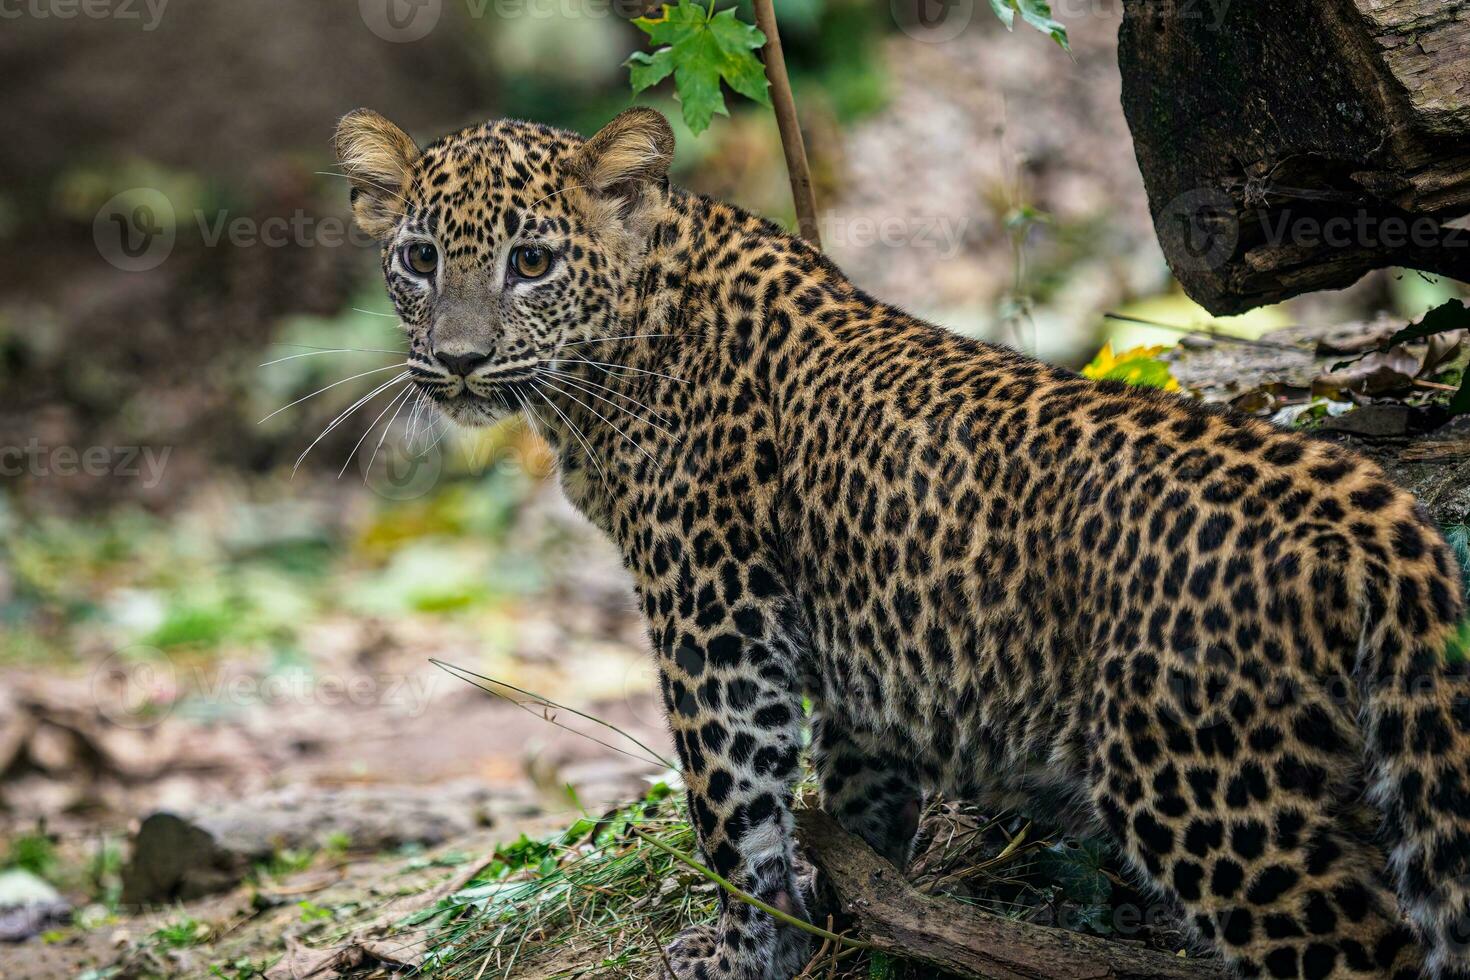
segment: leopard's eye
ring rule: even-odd
[[[415,242],[404,246],[403,259],[406,265],[414,272],[425,277],[432,276],[438,265],[438,254],[437,249],[432,243],[424,242]]]
[[[531,245],[514,247],[510,256],[510,266],[515,275],[522,279],[533,280],[544,276],[551,267],[552,253],[546,247]]]

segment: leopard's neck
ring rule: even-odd
[[[839,340],[850,317],[832,315],[842,308],[872,312],[878,304],[861,293],[821,252],[752,213],[693,194],[675,191],[654,229],[638,273],[624,285],[616,308],[593,341],[563,351],[556,369],[568,376],[541,411],[562,462],[563,484],[572,502],[609,532],[625,496],[649,485],[651,448],[678,438],[681,412],[720,411],[702,395],[744,373],[759,398],[772,395],[769,372],[820,354],[814,348]],[[903,313],[891,309],[892,316],[909,321]],[[597,456],[601,467],[587,461]]]

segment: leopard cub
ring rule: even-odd
[[[668,185],[673,133],[656,111],[629,109],[590,139],[523,121],[489,121],[421,147],[385,118],[362,110],[343,119],[336,138],[359,225],[380,240],[386,285],[409,337],[411,381],[454,421],[479,426],[521,412],[554,443],[568,497],[621,547],[641,600],[703,852],[714,870],[771,904],[804,914],[794,877],[791,798],[802,742],[804,694],[812,703],[812,753],[827,811],[897,863],[905,860],[924,793],[1041,797],[1110,836],[1140,878],[1183,909],[1197,935],[1244,976],[1470,979],[1470,684],[1464,664],[1446,656],[1464,601],[1449,551],[1422,509],[1371,463],[1333,446],[1168,395],[1089,381],[1003,348],[956,336],[866,295],[815,249],[754,215]],[[666,956],[678,980],[785,980],[804,966],[806,937],[743,903],[726,902],[717,924],[681,935]],[[1382,832],[1362,830],[1366,805]]]

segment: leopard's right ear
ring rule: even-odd
[[[404,209],[404,191],[411,168],[420,155],[420,149],[406,133],[383,116],[369,109],[358,109],[348,114],[339,122],[334,140],[338,162],[352,185],[351,198],[355,219],[364,232],[379,240],[388,237],[396,226]]]

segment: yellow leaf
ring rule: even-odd
[[[1111,343],[1106,343],[1089,364],[1082,369],[1082,376],[1095,380],[1118,380],[1130,385],[1159,388],[1168,391],[1179,391],[1179,385],[1169,372],[1167,364],[1157,358],[1169,348],[1161,345],[1130,348],[1118,355],[1114,352]]]

